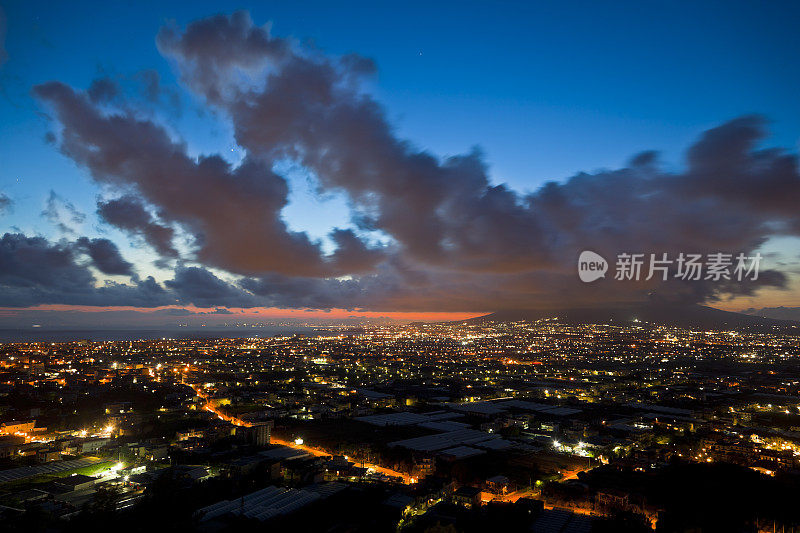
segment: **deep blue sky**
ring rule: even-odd
[[[562,180],[577,172],[622,166],[637,151],[659,150],[667,166],[680,167],[685,149],[701,131],[742,114],[759,113],[771,119],[771,145],[797,150],[800,130],[800,2],[570,2],[530,3],[498,2],[243,2],[222,7],[218,2],[54,2],[2,1],[7,21],[7,60],[0,68],[0,189],[15,201],[14,211],[0,220],[1,232],[14,227],[55,238],[59,234],[40,214],[51,189],[88,216],[81,231],[96,234],[94,211],[98,187],[43,139],[50,126],[29,89],[38,83],[56,79],[83,89],[100,73],[127,76],[144,69],[158,69],[165,83],[177,86],[168,62],[158,54],[154,40],[159,27],[173,21],[180,26],[216,12],[247,8],[257,24],[272,22],[274,34],[310,40],[331,53],[357,52],[374,59],[380,71],[373,90],[402,137],[439,155],[462,153],[477,144],[486,152],[494,181],[505,182],[519,191],[532,191],[548,180]],[[229,130],[210,116],[198,117],[190,97],[184,91],[182,111],[156,111],[189,141],[195,153],[222,151],[233,158]],[[311,210],[317,202],[300,177],[285,215],[290,225],[319,237],[348,217],[341,200],[332,199]],[[125,248],[126,256],[146,252]]]

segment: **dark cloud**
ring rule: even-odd
[[[163,257],[175,258],[179,255],[172,243],[174,236],[174,230],[170,227],[160,224],[136,197],[129,195],[107,201],[99,200],[97,212],[101,220],[118,228],[130,234],[142,237],[156,251]]]
[[[361,81],[375,71],[372,62],[356,55],[332,57],[271,35],[267,28],[255,26],[244,13],[229,16],[217,16],[190,24],[184,32],[169,28],[159,35],[159,49],[173,60],[187,86],[231,117],[238,143],[253,154],[275,161],[287,158],[299,162],[317,176],[323,191],[345,191],[357,209],[356,218],[365,226],[386,233],[397,242],[397,257],[376,274],[359,277],[361,300],[368,306],[419,306],[427,309],[455,305],[471,310],[547,304],[552,300],[638,299],[657,296],[698,301],[718,298],[724,293],[751,293],[754,285],[668,282],[609,287],[608,293],[577,283],[574,270],[579,251],[590,248],[612,258],[621,252],[696,253],[753,251],[772,234],[776,217],[790,226],[797,223],[796,196],[800,190],[796,155],[754,148],[762,134],[760,119],[747,116],[707,132],[689,151],[689,170],[681,175],[661,172],[655,151],[638,154],[625,169],[577,175],[563,183],[551,182],[527,197],[491,182],[480,150],[442,160],[396,137],[380,105],[361,90]],[[268,278],[253,290],[279,297],[289,288],[328,295],[338,292],[338,283]],[[761,284],[784,286],[786,277],[776,272],[761,278]]]
[[[87,90],[87,94],[90,100],[94,103],[103,103],[111,101],[119,95],[120,90],[117,82],[108,77],[94,79]]]
[[[78,249],[86,253],[91,259],[94,266],[103,273],[111,275],[119,275],[130,276],[134,275],[133,265],[123,259],[116,245],[108,239],[100,238],[91,239],[84,237],[78,238],[75,244]]]
[[[175,278],[165,282],[166,286],[173,290],[182,302],[193,304],[199,307],[227,306],[238,307],[249,307],[258,306],[258,302],[252,295],[237,287],[224,281],[208,270],[198,267],[179,267],[175,272]]]
[[[6,214],[12,209],[13,203],[12,199],[4,193],[0,193],[0,215]]]
[[[778,149],[758,149],[758,144],[767,137],[765,118],[757,116],[745,116],[705,132],[699,141],[690,148],[688,155],[689,170],[679,181],[689,195],[695,196],[699,195],[721,199],[742,210],[755,212],[796,223],[800,215],[800,177],[797,154],[791,154]]]
[[[135,77],[135,78],[141,82],[143,87],[143,92],[146,98],[151,102],[157,102],[161,97],[163,89],[161,85],[160,77],[157,71],[150,69],[139,72]]]
[[[76,234],[76,229],[74,226],[82,224],[86,220],[86,215],[78,210],[72,203],[66,200],[51,190],[46,202],[46,206],[41,215],[58,228],[63,234]]]
[[[360,82],[375,71],[372,61],[353,54],[337,58],[293,47],[289,41],[272,37],[266,29],[254,26],[247,16],[239,13],[229,17],[218,16],[189,25],[183,35],[170,30],[159,35],[160,49],[176,62],[186,83],[210,102],[230,113],[238,143],[253,153],[275,160],[291,157],[315,173],[326,190],[345,190],[362,211],[360,219],[394,237],[414,259],[438,265],[451,263],[461,270],[521,270],[546,260],[545,251],[538,245],[544,240],[536,219],[528,214],[517,195],[503,186],[491,186],[480,151],[441,160],[395,137],[380,105],[360,90]],[[208,52],[209,42],[196,37],[207,34],[225,36],[214,40],[214,52]]]
[[[87,95],[55,81],[35,87],[34,94],[51,106],[60,125],[59,148],[122,198],[99,203],[98,212],[109,223],[145,239],[163,256],[175,257],[172,227],[184,229],[196,239],[190,266],[180,266],[166,286],[173,299],[201,306],[322,308],[471,311],[633,302],[649,299],[686,302],[711,302],[737,295],[750,295],[764,287],[784,287],[788,281],[782,272],[762,271],[757,282],[661,281],[580,283],[575,270],[580,251],[594,250],[613,262],[619,253],[726,253],[753,252],[774,234],[800,235],[798,154],[758,147],[764,136],[763,118],[741,117],[708,131],[688,150],[686,171],[663,171],[655,151],[642,152],[621,169],[579,174],[524,195],[492,180],[480,148],[442,159],[397,137],[382,107],[363,88],[376,69],[373,61],[354,54],[337,57],[271,34],[267,27],[256,26],[244,11],[163,29],[156,40],[160,51],[175,65],[184,84],[231,122],[237,142],[248,154],[238,167],[215,155],[189,157],[186,146],[152,119],[143,119],[130,111],[104,112]],[[273,170],[286,161],[302,166],[318,180],[321,193],[345,193],[358,228],[333,230],[329,237],[337,249],[328,256],[306,234],[290,231],[280,216],[288,197],[288,182]],[[371,247],[361,235],[369,229],[391,243],[383,248]]]
[[[782,306],[778,307],[752,308],[743,310],[742,313],[758,316],[781,320],[789,320],[800,321],[800,307],[791,307]]]
[[[289,231],[279,213],[287,203],[288,189],[286,181],[271,170],[271,166],[260,159],[248,158],[235,168],[219,156],[189,157],[183,144],[173,140],[162,127],[149,120],[141,120],[130,114],[104,115],[83,95],[60,83],[52,82],[34,88],[35,94],[52,105],[63,127],[60,146],[64,153],[88,169],[97,181],[124,189],[133,187],[143,199],[156,206],[162,220],[181,224],[195,236],[197,259],[204,263],[242,274],[253,274],[270,271],[315,276],[340,273],[339,261],[347,261],[352,267],[353,261],[345,251],[331,259],[322,255],[319,244],[311,241],[305,233]],[[360,255],[361,249],[351,248]]]
[[[330,234],[331,240],[337,245],[336,250],[329,258],[330,263],[334,265],[337,273],[344,274],[358,274],[366,270],[371,270],[385,258],[383,250],[368,247],[356,234],[353,230],[336,228]]]
[[[52,244],[42,237],[27,237],[21,234],[6,234],[0,240],[0,282],[5,286],[15,286],[53,288],[60,287],[67,288],[82,288],[92,283],[93,279],[90,273],[77,265],[72,248],[61,244]]]
[[[0,240],[0,307],[28,307],[43,304],[64,304],[106,306],[135,306],[150,307],[173,304],[175,300],[151,277],[128,284],[110,282],[97,286],[94,276],[86,265],[81,264],[78,255],[86,250],[87,243],[50,242],[42,237],[29,237],[22,234],[5,233]],[[88,242],[88,246],[93,246],[97,259],[91,260],[98,268],[101,264],[108,268],[112,266],[113,259],[108,256],[109,247]],[[97,248],[105,248],[105,254],[98,252]]]
[[[240,286],[258,297],[264,307],[311,309],[342,308],[352,308],[363,306],[362,286],[366,283],[366,277],[359,280],[320,279],[286,276],[278,274],[273,274],[257,278],[246,278],[240,281]]]
[[[149,104],[158,104],[162,103],[166,104],[171,112],[180,115],[182,110],[180,96],[176,88],[170,86],[166,86],[162,81],[158,71],[152,69],[148,69],[136,73],[133,78],[140,85],[139,89],[141,94]]]
[[[164,55],[179,57],[185,82],[193,84],[213,100],[221,99],[228,88],[228,84],[221,81],[231,75],[234,69],[254,72],[264,68],[270,62],[279,61],[289,53],[289,47],[285,40],[271,37],[267,27],[255,27],[248,13],[240,11],[230,16],[218,15],[192,23],[183,33],[176,27],[164,27],[159,33],[156,41],[159,48]]]

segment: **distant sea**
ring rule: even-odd
[[[177,339],[232,338],[257,337],[264,338],[278,336],[299,334],[309,336],[315,336],[327,332],[319,328],[302,326],[272,326],[268,327],[238,327],[218,328],[194,327],[163,329],[90,329],[29,328],[9,329],[0,329],[0,343],[17,342],[62,342],[82,340],[99,341],[117,341]]]

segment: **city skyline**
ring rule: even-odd
[[[297,531],[389,533],[797,533],[800,526],[800,101],[800,3],[794,2],[422,2],[245,2],[233,9],[218,2],[56,2],[0,0],[0,522],[8,533],[103,533]]]
[[[660,533],[793,531],[800,522],[795,506],[800,455],[800,389],[796,360],[799,354],[795,329],[702,331],[640,321],[605,324],[546,319],[535,321],[484,320],[441,324],[392,324],[326,328],[309,334],[246,337],[40,342],[6,342],[0,346],[0,383],[4,392],[0,424],[0,512],[9,531],[142,531],[165,528],[188,531],[329,530],[475,533],[500,529],[538,533]]]

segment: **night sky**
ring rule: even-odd
[[[800,121],[800,4],[793,2],[666,2],[454,3],[245,2],[234,12],[210,2],[49,3],[0,1],[0,327],[28,324],[112,324],[292,317],[461,318],[498,310],[613,305],[650,300],[709,305],[730,310],[800,305],[800,174],[797,169]],[[752,282],[658,281],[581,283],[575,271],[580,251],[593,250],[612,260],[620,253],[761,253],[760,278]]]

